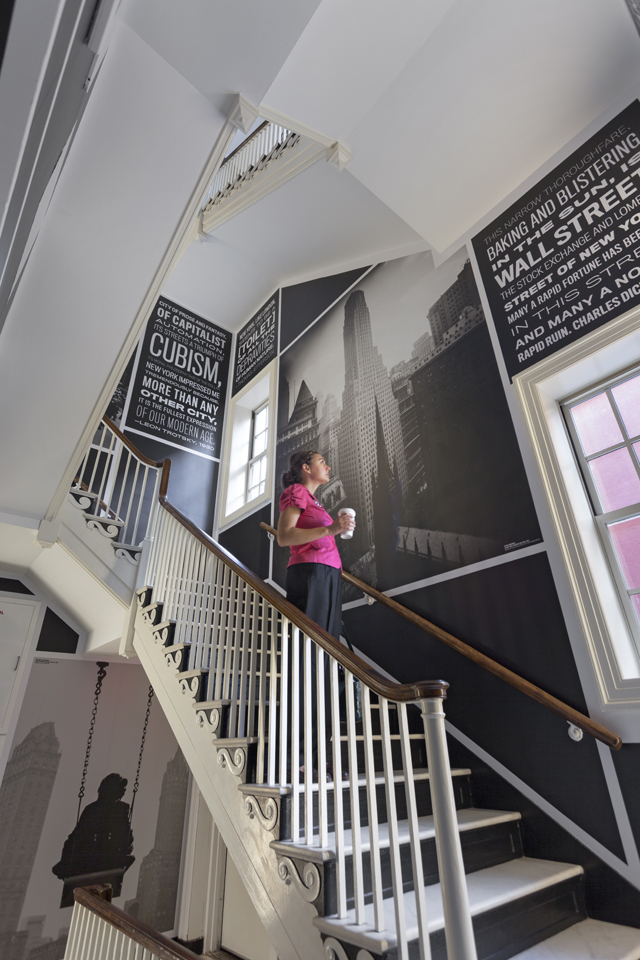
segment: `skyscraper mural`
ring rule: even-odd
[[[61,757],[60,746],[53,721],[35,725],[14,748],[7,765],[0,789],[0,810],[2,818],[2,829],[0,833],[0,956],[5,960],[21,960],[28,937],[28,930],[22,935],[17,933],[21,914],[26,895]]]
[[[463,249],[436,269],[428,252],[380,264],[367,272],[281,356],[276,467],[277,490],[290,455],[298,449],[318,449],[332,466],[332,481],[317,492],[334,517],[341,506],[351,506],[357,511],[357,528],[353,541],[339,541],[344,566],[382,590],[489,558],[540,539],[539,528],[470,263]],[[274,578],[283,584],[288,551],[274,551]]]
[[[158,930],[171,930],[174,926],[175,916],[189,775],[188,767],[181,751],[177,750],[175,755],[168,763],[163,777],[159,803],[154,845],[152,849],[142,861],[135,898],[125,903],[125,909],[128,913]]]

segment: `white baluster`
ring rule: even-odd
[[[176,605],[175,601],[178,595],[178,582],[183,556],[183,549],[187,536],[187,532],[177,521],[173,521],[175,526],[173,540],[169,557],[168,577],[166,598],[158,598],[164,601],[164,617],[167,619],[176,619]]]
[[[96,491],[97,495],[98,513],[106,515],[106,505],[100,508],[100,504],[105,502],[105,492],[114,456],[115,456],[114,449],[116,445],[116,436],[109,431],[110,437],[110,442],[106,452],[106,457],[104,465],[101,472],[101,480]]]
[[[269,693],[269,715],[268,750],[268,783],[276,783],[277,716],[278,657],[277,644],[277,610],[269,604],[268,626],[269,672],[270,676]]]
[[[280,655],[281,659],[279,692],[280,716],[279,761],[280,770],[279,775],[279,783],[284,786],[288,781],[287,773],[288,753],[288,707],[289,685],[289,639],[292,625],[283,615],[280,619]]]
[[[241,662],[242,632],[244,608],[246,600],[247,586],[245,582],[236,576],[237,596],[232,613],[233,619],[233,629],[231,651],[231,661],[229,666],[230,680],[230,690],[229,697],[231,701],[229,726],[231,738],[238,736],[237,730],[238,724],[238,712],[241,678]]]
[[[260,666],[260,672],[258,702],[258,747],[257,770],[257,783],[265,783],[265,758],[266,742],[265,721],[267,676],[268,614],[268,603],[261,598],[261,628],[259,632]]]
[[[343,800],[342,761],[340,731],[340,705],[338,663],[334,657],[330,657],[331,708],[332,717],[333,766],[334,776],[334,814],[336,853],[336,873],[338,917],[343,919],[347,913],[347,905]],[[352,783],[350,790],[354,789]]]
[[[300,838],[300,710],[300,674],[302,634],[300,628],[292,626],[292,640],[291,707],[291,785],[292,789],[291,806],[292,840],[298,842]]]
[[[356,728],[353,682],[353,675],[345,668],[345,687],[347,722],[347,737],[350,783],[352,835],[352,849],[354,888],[355,923],[359,925],[365,923],[364,883],[362,853],[362,840],[359,787],[359,773],[357,751]]]
[[[215,592],[213,600],[212,622],[210,640],[211,650],[209,668],[209,679],[207,699],[216,700],[216,690],[219,684],[220,646],[221,630],[220,626],[222,614],[224,609],[224,600],[226,589],[226,580],[230,573],[229,569],[222,560],[218,560],[216,569]]]
[[[246,732],[241,734],[250,737],[255,736],[256,722],[256,681],[258,654],[258,622],[260,610],[260,597],[252,588],[251,593],[251,625],[248,670],[249,681],[247,697],[247,715]]]
[[[109,516],[110,514],[115,518],[120,519],[120,504],[124,491],[124,482],[126,475],[126,469],[123,478],[117,507],[113,508],[113,501],[117,488],[117,482],[123,453],[125,449],[123,444],[118,440],[115,445],[113,458],[103,499],[105,503],[105,515]],[[128,460],[130,460],[132,455],[128,450],[127,453]]]
[[[81,937],[81,933],[84,920],[83,911],[79,904],[75,903],[74,904],[68,938],[68,944],[66,950],[66,960],[78,960]]]
[[[392,878],[399,960],[408,960],[409,956],[406,930],[401,862],[397,815],[395,792],[395,781],[393,765],[392,746],[389,725],[389,705],[386,699],[380,698],[381,739],[383,754],[386,800],[392,874]]]
[[[188,637],[189,622],[188,615],[188,603],[192,571],[195,540],[188,532],[185,539],[178,583],[179,584],[175,618],[177,622],[176,630],[177,642],[186,642]]]
[[[201,606],[196,639],[198,650],[197,662],[198,666],[206,668],[210,667],[210,638],[209,634],[210,618],[212,614],[212,598],[215,592],[215,569],[218,561],[213,553],[204,549],[204,559],[202,573],[202,589]]]
[[[327,778],[326,773],[327,766],[326,753],[327,746],[326,741],[325,695],[325,665],[327,656],[320,646],[316,645],[316,671],[317,687],[316,691],[317,703],[317,729],[318,797],[319,843],[320,847],[328,846]]]
[[[238,576],[229,568],[229,575],[223,595],[223,604],[221,612],[220,629],[220,641],[218,645],[218,675],[216,683],[216,699],[228,699],[229,675],[229,665],[233,610],[233,605],[237,587]]]
[[[442,892],[448,960],[477,960],[477,956],[460,842],[446,738],[444,712],[441,698],[433,698],[420,701],[426,737],[427,753],[440,880]]]
[[[140,491],[137,496],[137,509],[131,539],[126,541],[136,545],[139,543],[138,534],[138,530],[141,516],[141,512],[145,497],[145,493],[149,471],[149,466],[145,464],[143,467],[143,474],[140,485]],[[135,490],[135,483],[134,485],[134,492]]]
[[[94,484],[97,470],[98,470],[102,453],[104,441],[107,436],[112,437],[111,431],[107,431],[107,427],[103,424],[99,443],[96,449],[94,462],[89,482],[87,486],[89,491],[94,492]]]
[[[312,728],[312,709],[314,692],[312,682],[311,666],[312,658],[311,640],[305,633],[303,650],[304,664],[304,777],[305,844],[313,844],[313,764],[312,753],[313,749]]]
[[[404,785],[409,826],[413,876],[419,934],[420,960],[431,960],[431,955],[426,907],[420,835],[415,788],[413,763],[411,753],[411,742],[409,732],[406,703],[398,704],[399,728],[403,763]]]
[[[365,756],[365,772],[367,788],[367,793],[372,889],[375,930],[380,931],[385,929],[383,905],[383,893],[378,824],[378,812],[376,788],[376,774],[373,747],[373,741],[372,720],[369,688],[363,684],[362,691],[363,728]]]

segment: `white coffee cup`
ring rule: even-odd
[[[344,514],[348,515],[353,518],[355,518],[356,514],[355,510],[351,508],[341,508],[338,512],[339,516]],[[351,539],[353,536],[353,531],[352,529],[340,534],[341,539]]]

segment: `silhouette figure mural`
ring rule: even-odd
[[[98,672],[78,800],[78,809],[76,825],[64,844],[60,861],[52,867],[52,872],[64,882],[60,907],[73,906],[75,887],[111,883],[113,898],[120,896],[124,874],[134,862],[131,822],[137,792],[152,700],[154,692],[150,685],[135,778],[130,805],[122,800],[129,781],[114,771],[103,778],[98,788],[98,799],[81,810],[91,752],[99,700],[108,666],[108,662],[97,662]]]
[[[85,807],[74,829],[65,842],[60,860],[52,869],[52,873],[64,881],[61,907],[72,905],[74,887],[100,883],[111,883],[114,897],[120,896],[123,876],[136,858],[132,855],[133,837],[130,822],[130,808],[128,803],[122,801],[128,781],[117,773],[111,773],[102,780],[98,788],[98,799]]]

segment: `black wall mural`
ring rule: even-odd
[[[172,460],[168,499],[190,519],[209,533],[213,527],[219,468],[220,447],[224,420],[231,352],[231,333],[162,297],[158,301],[146,328],[140,352],[136,351],[127,365],[105,414],[120,427],[139,451],[154,461]]]
[[[332,466],[332,481],[319,491],[320,499],[333,516],[342,505],[356,508],[357,528],[353,540],[340,543],[344,564],[356,575],[384,590],[498,555],[541,540],[539,528],[474,279],[464,250],[436,270],[429,252],[389,262],[373,269],[281,355],[276,464],[277,484],[293,451],[317,448]],[[286,552],[275,551],[274,578],[283,585]],[[290,300],[283,293],[282,320],[284,325]],[[318,302],[313,282],[306,285],[311,302]],[[295,299],[299,306],[303,292],[298,288]]]
[[[129,392],[125,423],[130,431],[157,438],[181,448],[212,457],[219,457],[230,360],[231,334],[209,321],[197,316],[162,296],[148,321]]]
[[[640,303],[640,103],[635,101],[546,176],[472,240],[509,376],[512,376]]]
[[[275,293],[238,333],[236,343],[232,396],[248,383],[278,354],[278,293]]]

